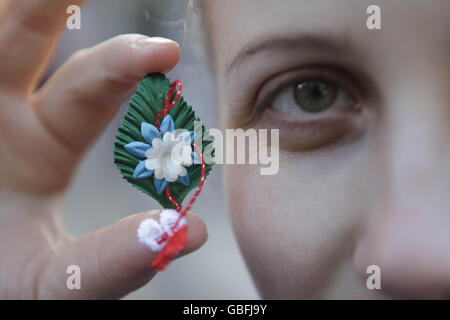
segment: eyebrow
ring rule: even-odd
[[[258,53],[271,50],[291,49],[301,48],[307,50],[326,51],[332,54],[340,54],[344,48],[350,46],[349,40],[344,39],[341,41],[334,39],[313,35],[303,35],[290,37],[275,37],[253,42],[243,47],[227,66],[226,70],[226,74],[232,73],[233,69],[237,69],[241,62]]]

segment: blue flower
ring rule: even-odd
[[[141,160],[136,167],[133,174],[133,179],[143,179],[148,178],[154,175],[154,183],[157,194],[162,194],[165,190],[170,182],[178,182],[186,186],[190,184],[189,176],[185,167],[195,164],[200,164],[200,157],[196,152],[192,152],[191,144],[193,143],[194,135],[193,131],[184,131],[179,134],[175,132],[175,125],[171,116],[167,115],[161,123],[160,130],[153,125],[146,122],[141,123],[141,134],[145,142],[138,141],[132,142],[124,146],[126,151]]]

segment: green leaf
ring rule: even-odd
[[[153,198],[157,201],[165,208],[176,208],[167,198],[165,193],[157,195],[154,185],[154,177],[143,179],[133,179],[133,173],[135,168],[141,159],[136,158],[125,150],[124,146],[134,141],[144,141],[140,131],[141,123],[146,122],[154,125],[156,116],[163,108],[166,97],[170,87],[170,81],[162,73],[154,73],[146,76],[140,83],[130,101],[129,105],[122,121],[122,125],[118,130],[114,147],[114,163],[121,172],[124,178],[135,187]],[[192,108],[184,100],[181,95],[174,107],[170,109],[169,113],[174,120],[176,129],[182,128],[190,131],[194,131],[194,121],[201,121]],[[190,178],[190,185],[186,186],[177,182],[169,183],[170,195],[180,204],[190,191],[198,186],[201,176],[201,165],[192,165],[186,168]],[[202,152],[211,142],[212,141],[202,141]],[[208,175],[213,166],[206,164],[206,173]],[[202,134],[205,133],[206,128],[202,125]]]

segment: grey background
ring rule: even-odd
[[[152,36],[163,36],[178,40],[182,49],[182,59],[174,70],[167,75],[172,79],[179,77],[183,83],[183,94],[186,99],[198,112],[206,126],[218,128],[214,82],[205,62],[199,61],[189,48],[192,44],[185,38],[187,1],[179,0],[162,1],[144,0],[89,0],[81,11],[81,30],[66,30],[63,34],[58,50],[50,65],[49,74],[72,53],[79,49],[91,46],[119,34],[128,33],[140,33]],[[192,210],[204,218],[208,228],[209,238],[206,244],[198,251],[174,262],[163,272],[157,275],[148,285],[126,297],[136,299],[254,299],[258,296],[241,256],[232,232],[224,201],[221,167],[217,165],[206,182],[201,195]],[[78,169],[64,203],[66,228],[76,236],[112,223],[127,215],[160,207],[155,201],[132,187],[124,180],[113,164],[112,145],[126,105],[124,104],[98,140],[92,147]]]

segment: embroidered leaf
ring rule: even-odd
[[[141,160],[127,151],[124,146],[133,142],[145,142],[141,132],[141,123],[146,122],[154,125],[156,115],[163,109],[165,100],[170,87],[170,81],[162,73],[154,73],[146,76],[140,83],[130,101],[129,105],[122,121],[122,125],[118,130],[114,147],[114,163],[121,172],[124,178],[135,187],[153,198],[157,201],[165,208],[176,208],[167,198],[165,192],[160,195],[156,192],[154,181],[154,175],[143,179],[133,179],[134,170]],[[190,131],[194,131],[194,121],[201,121],[192,108],[184,100],[181,95],[174,107],[170,109],[169,114],[173,119],[175,123],[175,129],[185,129]],[[191,190],[198,186],[201,176],[201,165],[192,165],[186,168],[189,175],[190,183],[188,187],[180,182],[173,182],[169,184],[170,191],[171,195],[178,203],[182,203],[183,200]],[[202,140],[202,151],[205,152],[205,148],[213,142]],[[211,171],[212,165],[206,164],[206,176]],[[202,135],[205,135],[206,128],[202,125]],[[206,137],[210,136],[206,132]],[[199,131],[198,127],[195,132]]]

